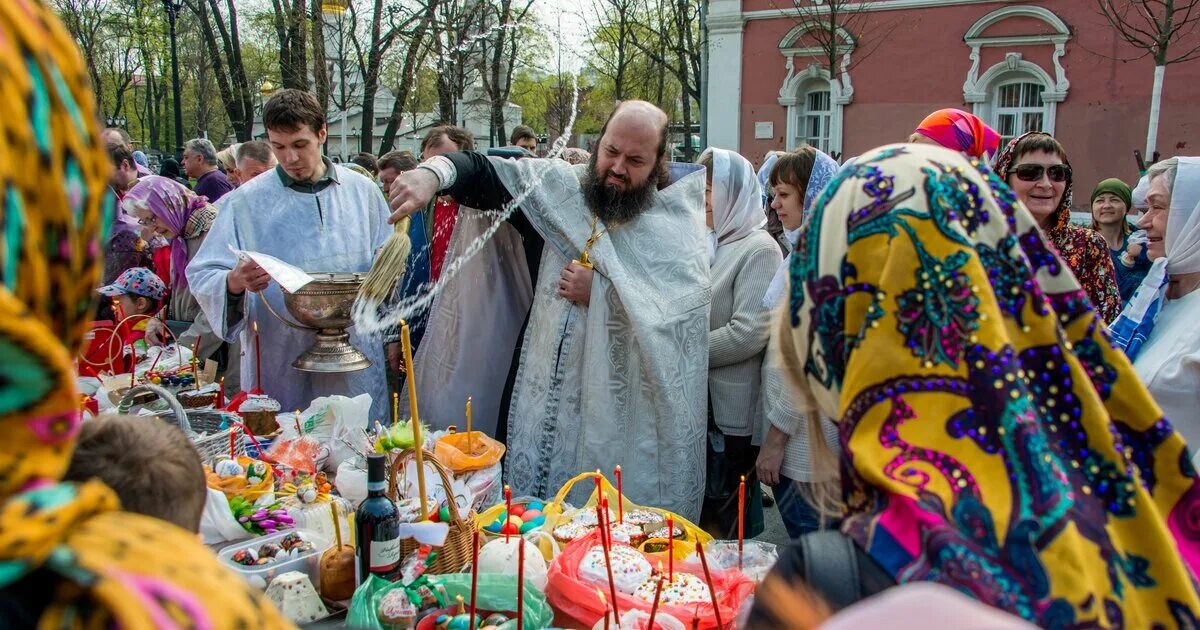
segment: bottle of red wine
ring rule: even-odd
[[[358,581],[360,585],[371,573],[387,580],[398,569],[400,561],[399,514],[396,506],[386,495],[386,461],[384,455],[372,453],[367,456],[368,469],[367,484],[368,495],[356,510],[356,539],[358,543],[356,562]]]

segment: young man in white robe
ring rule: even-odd
[[[412,214],[442,190],[471,208],[496,209],[514,200],[546,242],[509,410],[507,474],[516,494],[548,497],[575,474],[599,468],[607,472],[621,464],[625,491],[633,502],[664,508],[697,519],[703,496],[707,402],[707,370],[710,285],[704,234],[705,176],[701,167],[665,163],[667,115],[648,102],[624,102],[606,123],[591,164],[579,165],[548,159],[505,160],[472,153],[453,153],[438,157],[397,178],[391,189],[392,222]]]
[[[257,177],[223,197],[219,215],[186,272],[188,281],[215,333],[228,341],[241,338],[242,389],[251,390],[259,381],[265,393],[280,401],[283,411],[306,408],[314,398],[338,394],[352,397],[366,392],[372,396],[371,421],[390,419],[382,342],[349,329],[351,343],[371,360],[371,367],[353,372],[323,374],[298,371],[291,363],[314,342],[315,331],[290,328],[270,313],[262,301],[267,300],[282,317],[288,317],[281,290],[258,264],[235,255],[232,249],[265,253],[309,272],[367,272],[377,251],[392,231],[386,223],[388,207],[375,183],[348,169],[334,164],[320,153],[326,134],[325,113],[315,98],[307,92],[285,88],[264,104],[263,118],[273,152],[279,163],[273,171]],[[262,361],[255,361],[252,323],[257,323]],[[260,362],[262,375],[255,371]]]

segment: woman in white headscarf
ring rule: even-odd
[[[1142,284],[1111,328],[1114,344],[1122,348],[1133,361],[1135,369],[1167,417],[1196,454],[1196,445],[1200,443],[1200,345],[1200,267],[1200,157],[1175,157],[1158,163],[1151,167],[1135,195],[1139,200],[1143,193],[1148,210],[1138,221],[1138,227],[1147,233],[1147,254],[1154,262]]]
[[[837,470],[820,470],[814,461],[805,419],[796,411],[799,407],[789,390],[778,360],[778,339],[771,337],[762,369],[763,439],[757,465],[758,478],[771,487],[783,521],[791,537],[795,538],[820,528],[822,523],[819,512],[807,502],[798,485],[828,479]],[[763,308],[772,309],[784,301],[788,264],[802,226],[817,199],[840,169],[831,157],[813,147],[803,147],[795,151],[780,156],[767,175],[774,194],[771,206],[782,223],[789,255],[777,269],[762,302]],[[836,429],[831,422],[821,422],[827,444],[836,444]]]
[[[737,500],[739,479],[744,475],[747,479],[746,536],[754,536],[762,529],[761,495],[753,472],[758,449],[751,444],[757,427],[761,424],[760,381],[761,364],[768,336],[769,311],[761,306],[761,298],[782,258],[779,248],[764,228],[765,218],[760,187],[752,165],[737,153],[721,149],[708,149],[698,161],[707,168],[706,220],[709,230],[709,254],[712,291],[709,343],[709,464],[702,525],[717,537],[729,539],[737,535]]]

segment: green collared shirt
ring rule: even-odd
[[[322,160],[325,166],[325,172],[323,176],[314,182],[300,181],[293,179],[283,168],[281,164],[276,166],[276,173],[285,187],[304,193],[313,194],[320,192],[330,185],[338,182],[337,172],[334,164],[326,157],[322,155]]]

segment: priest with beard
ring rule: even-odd
[[[710,285],[705,240],[705,174],[700,166],[666,163],[668,116],[658,108],[641,100],[622,103],[606,122],[590,163],[575,166],[556,159],[507,160],[464,151],[433,158],[397,178],[390,189],[393,222],[423,207],[437,194],[449,194],[465,206],[493,211],[513,203],[545,241],[531,313],[522,344],[508,417],[507,479],[517,495],[550,496],[577,473],[622,465],[625,494],[636,503],[664,508],[696,521],[703,497],[707,406],[707,362]]]

